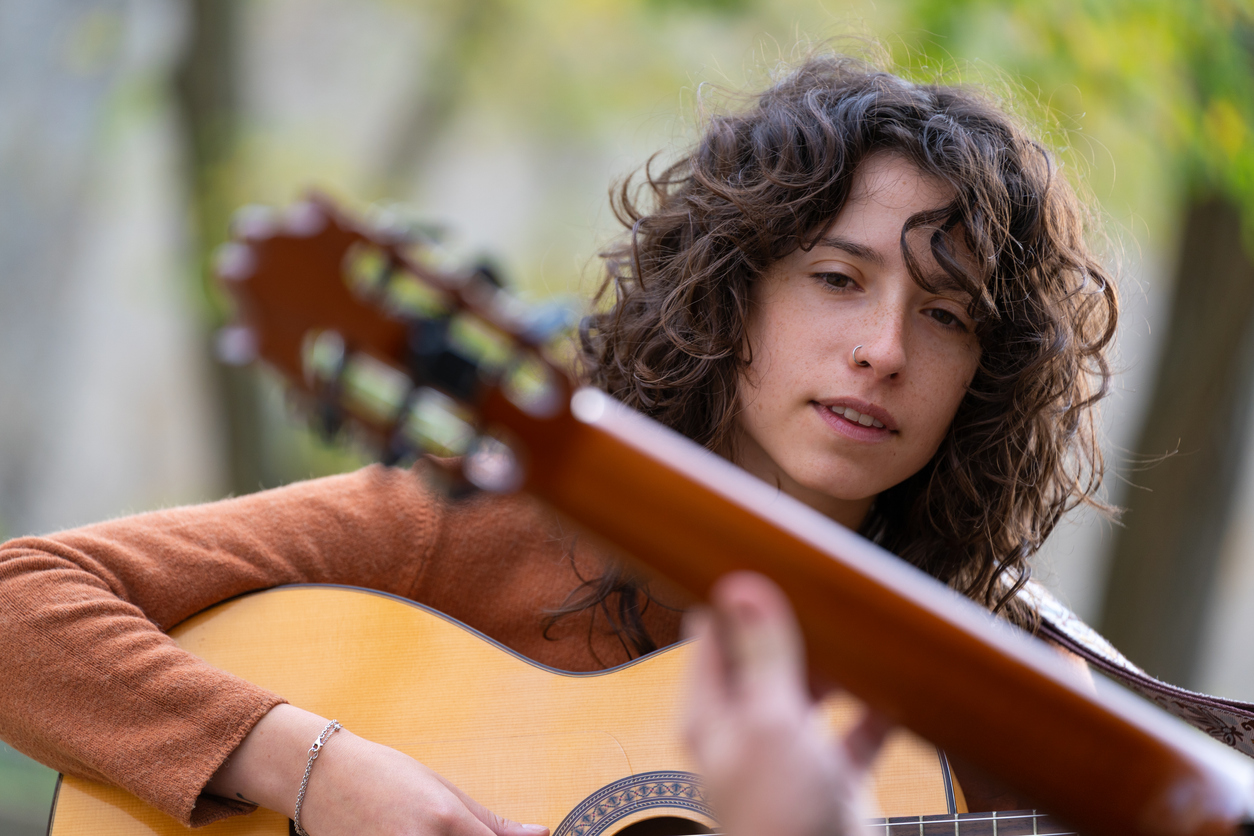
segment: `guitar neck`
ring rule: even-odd
[[[908,817],[897,817],[874,820],[868,823],[866,833],[870,836],[1078,836],[1075,831],[1061,824],[1049,816],[1030,810]]]
[[[509,426],[528,456],[527,489],[701,599],[725,572],[748,569],[768,574],[787,592],[797,611],[812,665],[828,678],[941,747],[1001,777],[1017,789],[1094,834],[1233,834],[1254,807],[1250,764],[1217,744],[1188,736],[1168,719],[1113,688],[1093,690],[1044,646],[995,621],[975,605],[872,544],[698,446],[597,391],[585,388],[573,395],[570,411],[555,418],[533,419],[498,394],[483,405],[487,422]],[[1149,809],[1179,819],[1166,826],[1145,816]]]

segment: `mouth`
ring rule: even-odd
[[[812,402],[824,422],[845,436],[862,441],[883,441],[897,433],[899,427],[891,414],[876,405],[850,399],[841,399],[824,403]]]

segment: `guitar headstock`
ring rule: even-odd
[[[348,420],[375,440],[384,460],[394,462],[425,453],[467,457],[467,474],[479,487],[509,488],[513,479],[475,478],[474,465],[486,456],[494,462],[507,452],[482,424],[479,408],[494,391],[534,418],[552,417],[568,407],[571,384],[568,374],[550,358],[545,348],[571,321],[564,309],[530,307],[506,292],[490,268],[450,269],[442,265],[430,240],[396,224],[365,224],[349,218],[324,197],[315,195],[280,212],[260,207],[241,209],[232,224],[232,240],[218,252],[216,272],[236,303],[236,320],[219,333],[218,352],[223,360],[240,365],[260,358],[279,371],[308,405],[323,433],[333,434]]]

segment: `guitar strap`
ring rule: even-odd
[[[1103,637],[1038,583],[1030,580],[1018,594],[1034,607],[1042,619],[1037,635],[1055,643],[1082,657],[1096,669],[1176,716],[1248,756],[1254,757],[1254,704],[1212,696],[1180,688],[1152,677],[1131,662]]]

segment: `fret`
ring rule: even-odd
[[[1077,836],[1074,830],[1070,829],[1048,815],[1027,810],[984,813],[948,814],[880,819],[870,822],[868,832],[880,836]]]

